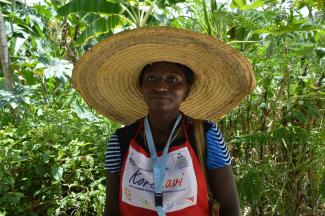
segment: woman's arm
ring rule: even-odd
[[[214,197],[220,204],[220,216],[240,216],[240,209],[239,200],[233,173],[231,165],[231,157],[228,150],[225,140],[221,132],[218,128],[216,124],[209,121],[205,123],[205,142],[206,153],[205,158],[206,171],[211,191]]]
[[[120,174],[114,173],[112,173],[108,171],[106,171],[106,196],[105,205],[104,216],[120,216],[119,199],[120,178]]]
[[[210,184],[210,188],[212,193],[214,197],[220,204],[220,216],[240,216],[240,209],[239,200],[233,173],[231,165],[229,165],[224,167],[207,170],[207,176]]]
[[[119,140],[116,131],[110,138],[108,142],[107,148],[105,154],[105,162],[106,184],[106,198],[105,203],[104,216],[120,216],[119,201],[120,176],[122,163],[122,159]]]

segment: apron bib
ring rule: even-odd
[[[167,216],[175,216],[181,214],[185,216],[208,216],[209,212],[208,205],[208,196],[205,178],[198,159],[194,151],[189,143],[184,121],[182,121],[182,131],[185,137],[185,142],[180,145],[169,148],[167,166],[163,183],[163,206]],[[128,151],[124,159],[122,168],[120,184],[120,208],[122,216],[145,216],[158,215],[155,208],[153,175],[152,166],[152,161],[148,152],[146,151],[137,143],[135,138],[143,127],[141,124],[135,136],[131,139]]]

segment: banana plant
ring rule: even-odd
[[[165,2],[148,0],[144,1],[139,1],[131,0],[133,1],[119,0],[98,0],[94,1],[84,0],[73,0],[57,9],[57,14],[60,16],[67,16],[71,14],[76,14],[80,17],[81,23],[79,23],[81,32],[77,39],[75,41],[76,45],[80,45],[92,38],[105,34],[111,34],[117,31],[120,31],[127,28],[133,28],[144,27],[142,26],[157,24],[157,21],[153,14],[155,9],[165,4]],[[176,4],[178,1],[174,1]]]

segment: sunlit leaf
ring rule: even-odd
[[[232,9],[233,8],[237,8],[241,10],[253,10],[263,6],[266,4],[265,1],[261,0],[257,0],[250,4],[247,4],[245,0],[233,0],[231,4]]]
[[[61,181],[63,174],[63,168],[58,166],[54,166],[51,171],[52,175],[53,176],[55,180],[60,181]]]
[[[0,0],[0,2],[6,3],[7,4],[11,4],[11,2],[6,0]]]
[[[62,59],[52,58],[48,59],[44,58],[42,58],[43,61],[39,63],[36,67],[36,69],[44,69],[44,74],[45,78],[50,79],[48,78],[55,77],[61,79],[65,81],[67,80],[67,78],[71,77],[73,66],[70,62],[67,61]]]
[[[38,117],[39,116],[42,116],[43,115],[43,111],[40,109],[38,109],[36,113]]]
[[[14,101],[10,101],[9,103],[13,109],[16,109],[19,105]]]
[[[100,13],[107,14],[120,14],[123,10],[120,4],[118,3],[114,3],[104,0],[98,0],[94,1],[86,0],[72,0],[57,10],[58,15],[63,16],[65,16],[69,14],[69,13],[80,12]]]
[[[73,105],[72,106],[73,113],[74,111],[80,119],[85,119],[91,122],[98,121],[97,117],[91,112],[75,104]]]
[[[19,51],[26,40],[26,38],[17,37],[15,43],[14,54],[17,54],[18,50]]]

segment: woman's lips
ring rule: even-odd
[[[170,101],[170,97],[156,96],[149,98],[152,100],[166,101]]]
[[[152,98],[152,100],[160,100],[164,101],[167,100],[171,100],[168,98]]]

